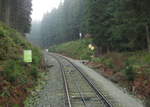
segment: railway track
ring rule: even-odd
[[[50,55],[56,59],[60,66],[60,69],[61,71],[64,84],[65,95],[66,101],[65,103],[66,107],[112,107],[112,105],[107,99],[95,86],[86,76],[80,69],[80,68],[73,63],[71,61],[64,57],[58,55],[50,54],[48,55]]]

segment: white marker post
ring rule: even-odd
[[[91,50],[94,51],[95,49],[94,45],[93,47],[92,45]]]
[[[48,52],[48,49],[45,49],[46,52]]]
[[[81,40],[82,38],[82,33],[79,33],[79,36]]]

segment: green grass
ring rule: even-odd
[[[58,53],[62,54],[78,59],[83,59],[91,61],[96,63],[100,63],[103,64],[108,67],[114,70],[112,71],[115,72],[122,72],[126,75],[128,80],[131,81],[133,81],[135,78],[136,74],[140,72],[141,73],[145,73],[149,74],[150,72],[150,55],[149,53],[145,51],[127,52],[122,53],[114,52],[109,53],[99,57],[91,57],[91,55],[94,55],[95,51],[94,52],[89,49],[88,48],[88,44],[92,43],[92,39],[83,39],[81,40],[73,41],[66,43],[51,47],[50,47],[49,51]]]
[[[0,82],[1,80],[0,89],[0,98],[5,100],[1,101],[0,102],[0,106],[12,105],[15,105],[23,103],[24,102],[20,99],[23,97],[24,100],[27,93],[28,93],[27,90],[29,87],[33,87],[36,83],[36,81],[39,76],[40,67],[42,56],[42,54],[39,48],[32,46],[25,38],[22,34],[4,24],[0,22]],[[23,62],[23,51],[28,49],[33,51],[33,62],[29,64]],[[16,91],[15,91],[17,87],[22,87]],[[24,87],[25,92],[23,92],[23,87]],[[5,94],[5,92],[9,93],[10,94]],[[16,94],[16,98],[14,97]]]
[[[91,55],[93,55],[93,53],[88,47],[89,44],[93,42],[92,41],[91,39],[81,39],[83,40],[73,41],[59,45],[51,47],[50,49],[49,47],[49,51],[54,52],[61,53],[74,58],[81,59],[91,59]]]

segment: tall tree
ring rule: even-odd
[[[0,0],[0,20],[11,26],[16,29],[23,33],[28,33],[30,30],[31,19],[30,17],[32,9],[31,6],[32,8],[31,0]]]

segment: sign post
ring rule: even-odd
[[[30,50],[24,50],[24,62],[29,63],[33,62],[32,61],[32,51]]]
[[[82,38],[82,33],[79,33],[79,36],[81,40]]]
[[[95,47],[91,44],[89,44],[88,47],[92,52],[92,56],[90,57],[94,57],[94,53]]]

